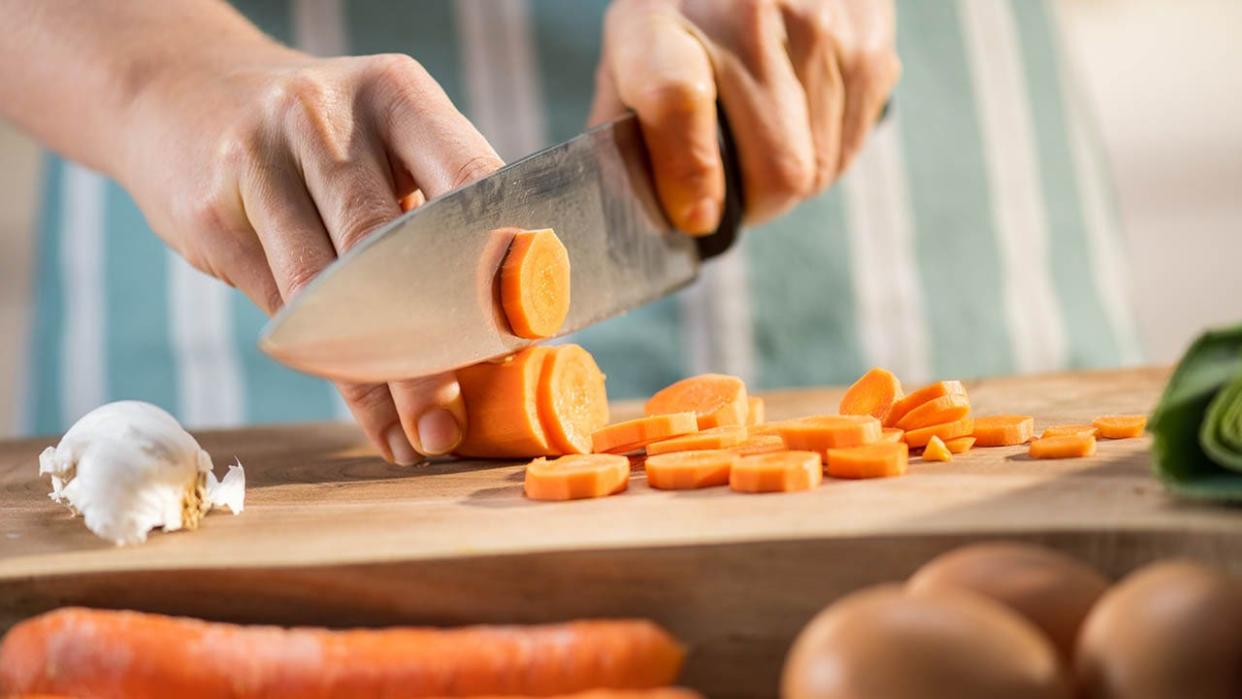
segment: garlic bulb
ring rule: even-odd
[[[237,515],[244,507],[244,472],[240,464],[230,466],[228,474],[219,482],[214,475],[211,458],[171,415],[154,405],[139,401],[118,401],[94,409],[72,426],[56,447],[49,447],[40,455],[39,474],[50,474],[53,490],[50,497],[84,516],[86,526],[97,535],[119,545],[145,542],[148,530],[159,527],[167,531],[196,528],[202,516],[213,507],[224,506]]]

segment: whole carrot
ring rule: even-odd
[[[12,628],[0,646],[0,695],[46,693],[96,697],[306,697],[449,697],[489,695],[549,696],[602,688],[639,689],[670,685],[680,669],[684,651],[660,627],[643,620],[600,620],[536,626],[481,626],[456,629],[398,628],[379,630],[340,630],[233,625],[142,613],[65,608],[30,619]]]

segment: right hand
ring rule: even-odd
[[[484,176],[503,165],[496,153],[416,60],[402,55],[318,59],[265,41],[248,46],[221,46],[212,57],[169,68],[153,67],[151,78],[135,91],[126,141],[120,147],[118,176],[136,199],[154,229],[195,267],[238,288],[267,313],[274,313],[331,262],[378,227],[402,213],[397,201],[406,197],[435,197]],[[389,461],[409,465],[423,455],[445,454],[457,446],[465,429],[466,413],[454,375],[441,375],[374,385],[336,384],[362,428]]]

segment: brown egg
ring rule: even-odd
[[[1036,628],[1013,612],[981,596],[958,592],[910,593],[897,585],[875,587],[847,596],[817,615],[798,637],[787,657],[782,679],[782,696],[786,699],[1065,699],[1069,692],[1052,645]]]
[[[965,546],[936,557],[919,569],[907,583],[911,591],[933,591],[958,588],[984,595],[1012,609],[1027,619],[1046,634],[1067,665],[1072,662],[1075,642],[1081,625],[1095,603],[1109,587],[1109,580],[1097,570],[1076,559],[1044,547],[1020,543],[996,542]]]
[[[1191,562],[1173,561],[1154,563],[1126,577],[1100,600],[1085,621],[1076,656],[1076,676],[1083,699],[1121,698],[1130,699],[1237,699],[1242,696],[1242,591],[1237,580]]]

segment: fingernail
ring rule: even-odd
[[[408,466],[413,465],[419,461],[419,455],[407,438],[401,425],[395,423],[385,434],[385,438],[395,463],[402,466]]]
[[[447,453],[456,447],[462,439],[462,433],[460,427],[451,412],[441,407],[437,407],[429,410],[421,415],[417,422],[418,436],[424,454],[435,456]]]
[[[698,201],[689,208],[686,213],[686,224],[690,233],[710,233],[718,226],[721,207],[713,198],[705,198]]]

